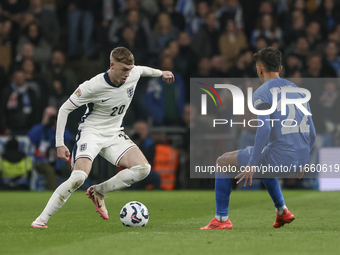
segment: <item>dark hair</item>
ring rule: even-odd
[[[258,52],[254,54],[253,59],[254,57],[255,62],[259,62],[259,63],[263,64],[267,72],[278,72],[280,68],[282,61],[282,55],[280,51],[276,48],[271,46],[264,48]]]

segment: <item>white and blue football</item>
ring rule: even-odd
[[[131,201],[124,205],[120,212],[120,219],[122,223],[125,227],[143,227],[147,224],[149,219],[149,215],[148,210],[145,205],[137,201]]]

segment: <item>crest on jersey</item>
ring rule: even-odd
[[[134,94],[134,86],[131,87],[127,89],[127,94],[129,98],[133,98],[132,97]]]
[[[77,97],[77,98],[81,97],[82,93],[80,89],[79,89],[74,93]]]
[[[80,151],[85,151],[87,148],[87,143],[83,143],[85,144],[81,144],[80,147]]]

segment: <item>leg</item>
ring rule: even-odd
[[[216,211],[216,215],[214,219],[206,226],[200,229],[232,229],[233,226],[228,217],[229,203],[230,195],[232,191],[232,183],[231,174],[217,173],[215,175],[215,191]],[[224,154],[217,159],[217,165],[222,166],[227,166],[229,165],[239,167],[239,164],[237,159],[238,151],[234,151],[232,152],[228,152]]]
[[[75,163],[74,169],[83,169],[81,170],[73,170],[70,177],[55,190],[42,213],[39,216],[32,224],[31,227],[36,228],[47,228],[46,224],[51,216],[57,212],[65,203],[72,193],[82,185],[88,176],[90,172],[92,165],[92,161],[88,158],[78,158]]]
[[[114,165],[126,167],[127,168],[119,172],[115,176],[104,182],[90,187],[87,191],[87,193],[95,205],[96,209],[104,219],[109,219],[109,218],[104,201],[105,195],[110,191],[120,190],[128,187],[132,184],[145,178],[149,174],[151,167],[140,150],[129,138],[125,133],[121,131],[114,134],[110,140],[110,144],[105,144],[104,148],[98,153]]]
[[[216,218],[220,221],[225,221],[228,219],[229,201],[230,195],[232,191],[232,176],[228,174],[216,173],[215,176],[215,189],[216,211]],[[239,167],[238,163],[237,158],[238,151],[234,151],[232,152],[228,152],[224,154],[217,159],[217,164],[220,166],[227,166],[229,165]]]
[[[151,167],[148,163],[145,157],[138,147],[133,147],[126,152],[119,161],[118,165],[126,168],[118,173],[113,177],[107,181],[100,184],[96,185],[96,191],[104,195],[110,191],[120,190],[121,189],[126,188],[130,186],[134,183],[143,180],[150,173]]]

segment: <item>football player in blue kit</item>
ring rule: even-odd
[[[306,115],[298,108],[293,104],[286,105],[286,115],[282,115],[281,108],[281,90],[284,88],[295,88],[297,87],[293,82],[280,78],[282,56],[280,51],[273,47],[267,47],[254,54],[258,76],[263,83],[253,94],[253,100],[254,108],[258,110],[264,110],[271,109],[273,102],[273,95],[272,91],[277,90],[277,107],[272,114],[264,115],[258,115],[259,124],[256,133],[254,146],[236,151],[225,153],[217,159],[218,166],[235,166],[246,171],[240,171],[236,178],[239,178],[237,185],[245,179],[245,187],[248,182],[251,186],[254,174],[259,166],[292,166],[298,169],[306,164],[315,141],[316,133],[311,115]],[[232,181],[230,173],[216,173],[215,178],[215,188],[216,214],[213,220],[206,226],[200,229],[232,229],[233,225],[229,218],[229,200],[232,189]],[[262,181],[273,201],[276,209],[276,219],[273,225],[274,228],[278,228],[294,220],[294,216],[288,209],[285,203],[277,178],[263,178]],[[287,93],[286,97],[290,99],[304,98],[305,96],[301,93],[293,92],[295,93]],[[310,104],[306,103],[302,105],[311,113],[309,105]],[[283,120],[286,125],[281,125]],[[270,119],[276,121],[267,121]]]

